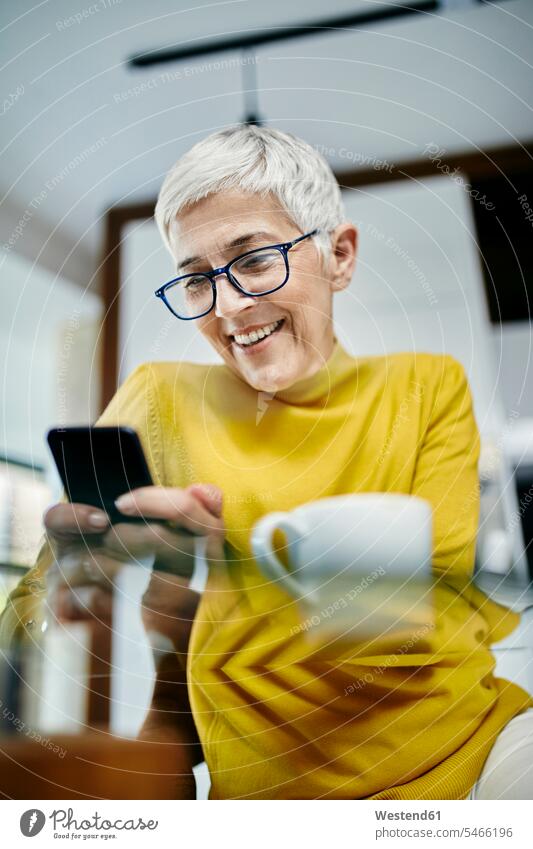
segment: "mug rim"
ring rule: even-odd
[[[342,501],[347,501],[355,500],[360,501],[364,500],[369,501],[373,500],[378,501],[390,501],[394,500],[401,501],[427,509],[430,514],[432,510],[431,504],[428,500],[416,495],[411,495],[406,493],[386,492],[379,492],[348,493],[330,496],[320,499],[305,502],[290,510],[284,511],[289,514],[313,508],[319,508],[324,505]]]

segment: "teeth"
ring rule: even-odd
[[[237,343],[244,346],[250,345],[268,336],[281,324],[281,320],[280,320],[253,331],[248,334],[238,334],[234,335],[234,338]]]

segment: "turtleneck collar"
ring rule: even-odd
[[[270,400],[293,406],[319,404],[323,406],[328,400],[337,388],[353,375],[358,366],[358,360],[347,353],[335,337],[333,350],[329,357],[317,371],[310,376],[297,381],[290,386],[269,395]],[[226,389],[222,394],[231,405],[233,410],[236,399],[235,391],[240,391],[240,398],[243,403],[246,397],[252,400],[255,409],[258,390],[253,389],[242,377],[225,365],[220,366],[226,376],[233,384],[233,388],[229,390],[226,383]],[[219,392],[221,387],[218,369],[214,368],[210,373],[210,380],[215,380],[214,387],[215,391]]]
[[[333,350],[330,356],[320,369],[311,376],[301,379],[285,389],[277,391],[273,397],[278,400],[291,405],[310,404],[328,398],[337,386],[343,382],[349,374],[353,372],[357,362],[341,346],[335,337]]]

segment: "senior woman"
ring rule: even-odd
[[[264,581],[250,553],[250,530],[260,516],[327,496],[366,492],[410,493],[431,502],[434,523],[433,562],[434,575],[467,582],[473,570],[478,514],[478,436],[463,368],[450,357],[411,353],[355,359],[337,341],[332,317],[333,295],[349,285],[356,261],[357,231],[345,218],[339,187],[326,161],[305,142],[276,130],[241,126],[215,133],[194,146],[176,163],[163,184],[156,208],[156,222],[177,266],[175,278],[155,293],[176,318],[175,331],[179,333],[182,320],[192,320],[224,362],[214,367],[182,362],[151,362],[138,367],[119,389],[98,424],[129,424],[140,434],[156,485],[124,495],[117,504],[124,514],[171,520],[193,531],[225,536],[229,559],[212,570],[188,639],[187,681],[193,724],[182,739],[201,750],[210,770],[213,798],[334,798],[423,799],[467,798],[499,733],[532,703],[528,695],[515,685],[494,678],[489,642],[510,630],[508,618],[466,593],[446,597],[436,626],[405,651],[386,641],[380,652],[357,645],[313,648],[294,624],[294,606],[278,586]],[[107,517],[90,507],[63,504],[50,509],[45,520],[50,537],[79,527],[85,534],[105,530]],[[4,629],[23,628],[28,612],[22,587],[4,615]],[[377,667],[360,688],[347,685]],[[35,574],[44,572],[44,555]]]

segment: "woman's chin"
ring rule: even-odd
[[[291,386],[298,380],[298,376],[289,371],[285,368],[281,368],[271,365],[267,365],[262,368],[254,369],[241,374],[250,386],[257,391],[272,394],[286,389]]]

